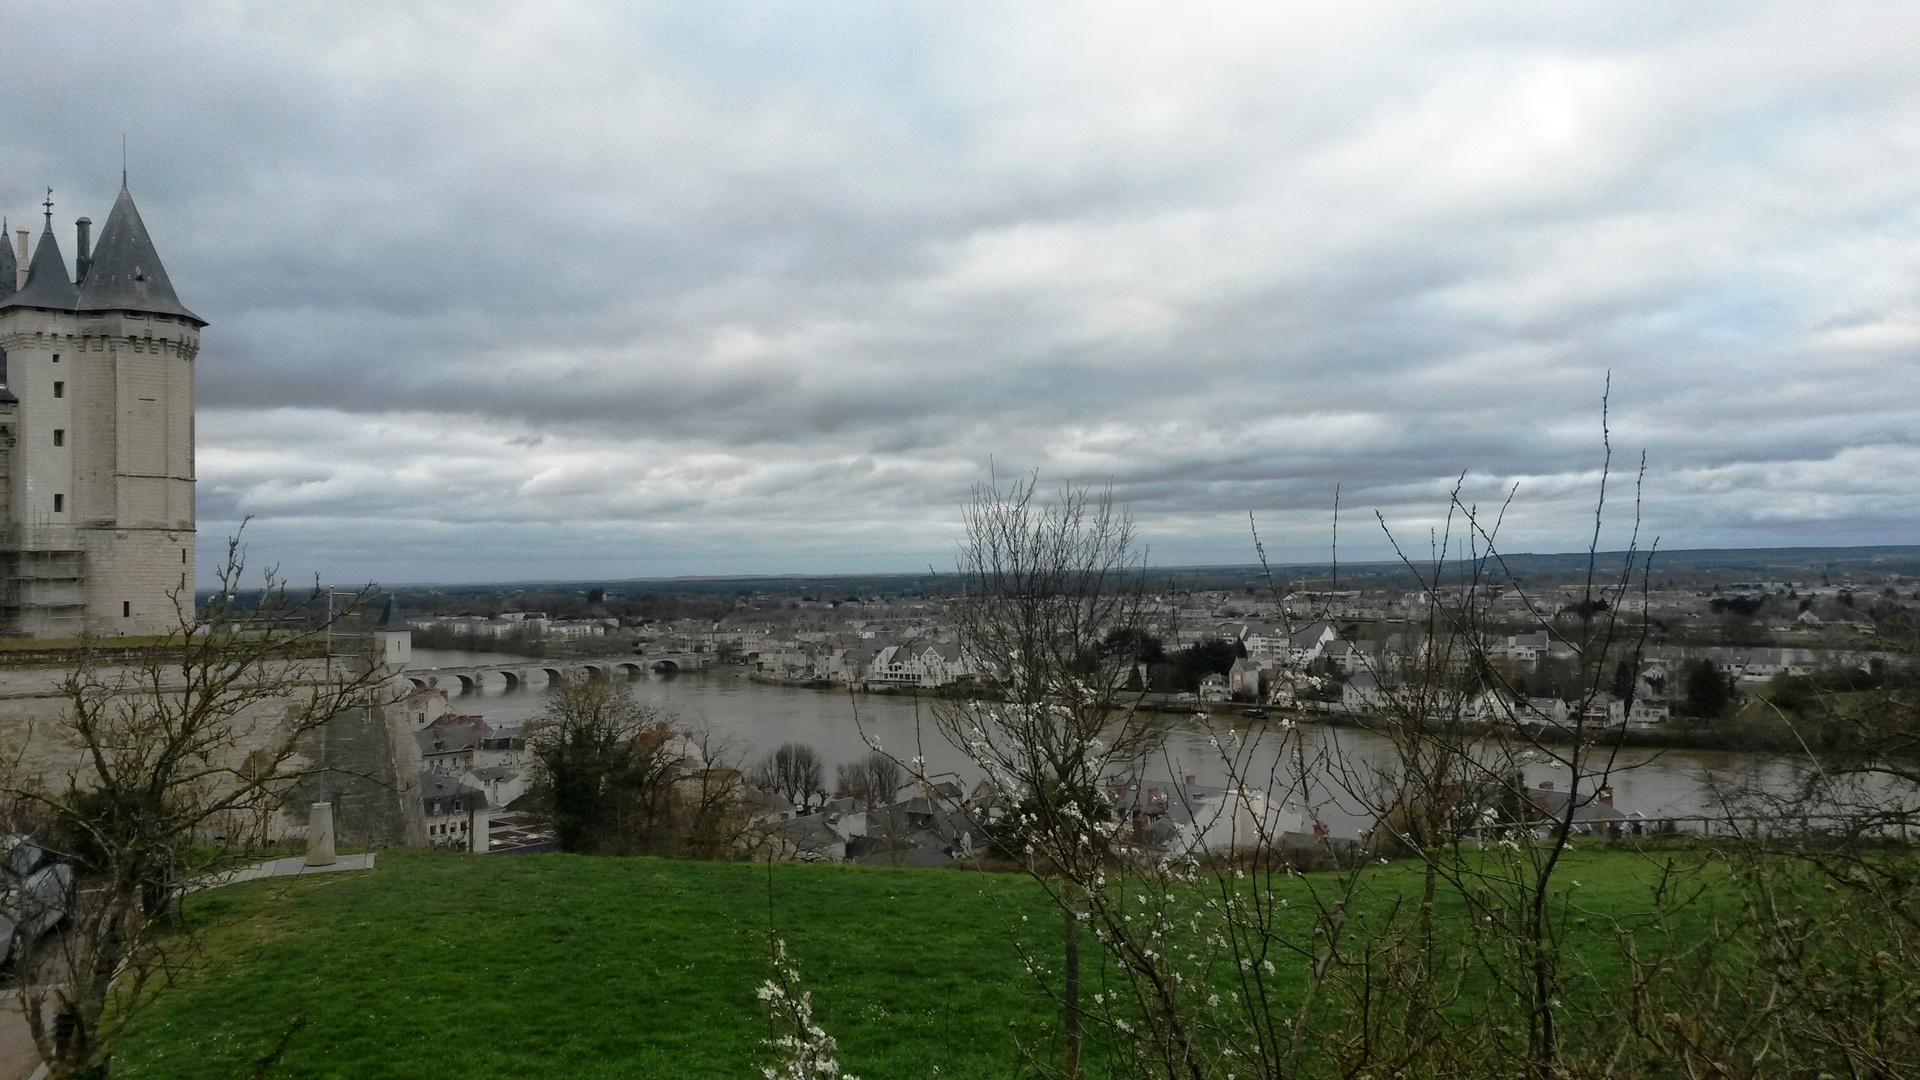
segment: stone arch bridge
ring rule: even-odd
[[[456,682],[462,692],[474,690],[490,679],[501,682],[510,690],[545,680],[548,684],[564,678],[586,678],[596,680],[639,677],[650,671],[666,673],[703,668],[712,664],[712,655],[698,652],[575,660],[543,660],[429,668],[407,669],[400,674],[416,688],[438,687],[451,690]]]

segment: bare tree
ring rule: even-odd
[[[1617,767],[1618,727],[1588,723],[1625,658],[1633,668],[1642,627],[1621,616],[1630,589],[1646,589],[1646,561],[1633,538],[1619,567],[1599,556],[1600,498],[1580,623],[1567,637],[1577,681],[1570,723],[1546,724],[1495,661],[1490,596],[1519,587],[1497,547],[1498,526],[1455,491],[1449,523],[1427,561],[1404,560],[1428,600],[1422,624],[1405,628],[1405,658],[1376,667],[1377,697],[1356,719],[1385,740],[1386,753],[1355,753],[1333,729],[1308,734],[1288,723],[1215,728],[1224,791],[1175,781],[1155,792],[1130,785],[1119,794],[1136,827],[1119,831],[1104,816],[1107,799],[1075,812],[1066,800],[1033,799],[1010,823],[1044,884],[1091,928],[1107,989],[1090,1012],[1120,1073],[1173,1078],[1324,1075],[1575,1075],[1591,1066],[1593,1040],[1570,1036],[1561,1001],[1590,976],[1565,953],[1565,937],[1580,916],[1561,879],[1565,856]],[[1395,875],[1379,878],[1329,838],[1287,831],[1293,816],[1277,808],[1296,801],[1310,813],[1329,797],[1374,816],[1377,851],[1420,859],[1421,891],[1409,899]],[[1027,958],[1070,1007],[1077,972],[1071,946],[1056,980],[1037,948]],[[1527,785],[1524,769],[1534,761],[1559,767],[1559,787],[1549,795]],[[1680,887],[1663,890],[1646,920],[1667,919],[1689,895]],[[1020,758],[975,749],[976,761],[1019,777]],[[1199,825],[1231,823],[1215,841],[1195,842]],[[1340,872],[1301,879],[1294,868],[1318,862]]]
[[[1920,820],[1920,631],[1894,618],[1880,626],[1882,652],[1867,670],[1830,671],[1804,692],[1765,703],[1801,741],[1797,783],[1775,789],[1744,782],[1723,790],[1717,844],[1743,905],[1726,919],[1710,949],[1679,942],[1627,956],[1638,992],[1630,1002],[1634,1036],[1622,1055],[1634,1061],[1672,1062],[1697,1073],[1719,1068],[1734,1076],[1817,1075],[1888,1077],[1920,1076],[1920,1031],[1911,1020],[1920,1003]]]
[[[1562,943],[1572,920],[1558,876],[1577,831],[1590,831],[1617,770],[1633,682],[1624,680],[1629,700],[1610,700],[1620,669],[1638,670],[1647,624],[1623,619],[1624,600],[1647,589],[1651,553],[1639,549],[1637,498],[1625,552],[1615,566],[1599,552],[1612,448],[1607,447],[1575,625],[1546,623],[1547,632],[1569,652],[1567,688],[1573,699],[1544,714],[1495,655],[1494,596],[1518,593],[1538,610],[1507,566],[1497,540],[1506,504],[1486,515],[1455,488],[1428,559],[1416,561],[1394,544],[1426,600],[1419,625],[1410,628],[1415,644],[1397,671],[1374,671],[1386,689],[1360,722],[1392,747],[1391,758],[1347,779],[1349,790],[1379,821],[1371,837],[1376,849],[1414,856],[1422,866],[1422,890],[1407,937],[1382,935],[1369,942],[1371,969],[1391,978],[1392,1023],[1346,1040],[1344,1051],[1352,1068],[1433,1069],[1485,1053],[1518,1062],[1527,1076],[1549,1077],[1565,1072],[1560,1002],[1580,975],[1567,961]],[[1454,1006],[1470,974],[1497,988],[1466,1021]],[[1442,934],[1434,913],[1444,903],[1463,907],[1475,932],[1463,943],[1457,933]],[[1524,777],[1530,764],[1554,770],[1555,781],[1545,789],[1530,788]],[[1525,1040],[1509,1046],[1507,1036],[1517,1030]],[[1362,979],[1362,993],[1383,989]]]
[[[71,748],[78,763],[60,775],[28,774],[18,758],[0,781],[13,805],[65,839],[79,876],[67,933],[44,938],[20,963],[24,1011],[36,1045],[55,1078],[83,1074],[105,1059],[117,1032],[151,989],[176,975],[192,953],[193,936],[165,918],[183,888],[257,854],[261,842],[277,839],[273,829],[246,827],[272,821],[294,782],[311,771],[302,750],[309,736],[351,710],[385,706],[389,677],[362,638],[336,632],[357,614],[358,602],[339,608],[323,589],[292,593],[271,569],[256,590],[243,591],[244,549],[231,539],[212,600],[196,612],[190,592],[175,593],[176,623],[159,644],[131,656],[95,640],[84,645],[59,690],[65,710],[33,732],[32,737]],[[329,642],[353,643],[352,656],[328,655]]]
[[[1058,902],[1063,917],[1064,965],[1060,984],[1065,1072],[1078,1075],[1080,1053],[1079,929],[1087,888],[1107,864],[1111,829],[1106,788],[1133,770],[1160,739],[1160,730],[1140,711],[1133,650],[1110,646],[1148,634],[1144,558],[1127,515],[1113,506],[1110,495],[1069,487],[1054,501],[1038,501],[1036,477],[1009,485],[977,488],[965,517],[966,532],[958,567],[965,598],[954,609],[961,649],[977,673],[980,696],[936,701],[932,715],[941,734],[980,768],[1015,809],[1003,826],[1018,833],[1013,851]]]
[[[802,809],[809,806],[814,797],[825,795],[823,766],[814,748],[805,744],[786,742],[766,755],[751,771],[750,779],[764,790],[778,794]]]
[[[885,753],[874,750],[858,761],[840,764],[836,771],[836,797],[853,798],[870,810],[893,802],[906,780],[905,773],[899,762]]]

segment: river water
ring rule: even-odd
[[[928,773],[953,772],[970,788],[980,774],[933,726],[926,701],[913,697],[814,690],[755,682],[731,668],[704,672],[636,677],[627,685],[635,698],[663,709],[683,725],[704,725],[729,742],[731,754],[747,764],[787,740],[812,746],[822,758],[830,785],[835,765],[864,756],[868,737],[899,758],[924,757]],[[1253,774],[1312,819],[1324,820],[1337,835],[1357,835],[1372,820],[1352,791],[1365,786],[1365,771],[1392,758],[1385,741],[1356,729],[1307,725],[1290,739],[1276,722],[1196,716],[1164,718],[1169,726],[1164,751],[1145,769],[1149,779],[1194,775],[1202,783],[1222,783],[1229,774],[1227,754],[1236,755],[1240,775]],[[1721,806],[1719,793],[1739,784],[1784,791],[1800,778],[1797,765],[1777,756],[1735,752],[1632,749],[1620,750],[1609,775],[1616,808],[1651,818],[1712,816]],[[523,721],[539,715],[547,701],[546,687],[538,682],[508,690],[502,681],[489,680],[474,690],[452,695],[453,711],[495,721]],[[414,669],[496,663],[531,667],[528,658],[480,652],[415,649],[411,665]],[[1543,761],[1526,765],[1527,783],[1555,782],[1564,789],[1568,773]]]

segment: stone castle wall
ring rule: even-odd
[[[347,712],[298,740],[296,765],[307,774],[289,786],[280,811],[268,822],[245,826],[279,836],[298,837],[304,828],[310,801],[334,801],[336,830],[340,843],[353,846],[425,846],[426,836],[416,785],[420,766],[419,751],[404,709],[398,705],[376,705]],[[64,791],[70,779],[87,788],[87,757],[59,723],[67,704],[59,688],[68,671],[64,666],[44,664],[0,668],[0,770],[11,774],[11,781],[29,783],[51,792]],[[297,671],[285,697],[259,703],[233,719],[234,738],[220,764],[239,768],[252,753],[279,746],[288,734],[289,711],[301,687]],[[306,664],[307,677],[321,674],[322,660]],[[109,669],[102,674],[111,679],[122,672]],[[388,698],[397,697],[404,689],[396,685]]]

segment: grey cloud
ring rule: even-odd
[[[0,204],[29,222],[39,184],[55,184],[63,220],[109,204],[117,133],[132,135],[134,190],[184,298],[213,321],[200,362],[202,522],[214,533],[253,513],[256,542],[333,574],[401,579],[923,566],[948,559],[959,503],[989,469],[1114,484],[1168,561],[1244,560],[1248,509],[1283,555],[1324,551],[1331,493],[1419,528],[1463,472],[1482,503],[1519,484],[1514,542],[1575,548],[1599,463],[1599,393],[1610,373],[1617,467],[1648,453],[1647,525],[1672,543],[1899,542],[1920,522],[1906,489],[1920,427],[1920,232],[1915,231],[1920,21],[1908,4],[1853,4],[1249,6],[1168,13],[1155,5],[375,5],[23,5],[9,44],[19,85],[42,87],[0,116]]]

